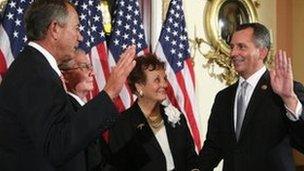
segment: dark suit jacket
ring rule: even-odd
[[[117,164],[114,166],[120,169],[118,170],[130,170],[134,171],[138,170],[145,171],[166,171],[166,162],[165,157],[158,142],[146,120],[146,119],[136,101],[132,107],[122,113],[122,117],[120,119],[110,131],[110,139],[109,144],[114,154],[113,162]],[[161,112],[163,117],[165,126],[170,148],[174,162],[175,170],[180,171],[187,171],[196,168],[197,160],[197,155],[194,149],[194,144],[184,116],[181,114],[180,124],[176,123],[175,128],[168,122],[167,116],[161,107]]]
[[[234,101],[238,82],[219,92],[216,96],[211,115],[209,119],[207,136],[203,148],[200,153],[201,162],[201,170],[212,170],[218,164],[221,159],[224,159],[223,171],[293,171],[295,168],[291,148],[292,146],[298,148],[303,152],[303,133],[304,129],[303,114],[297,122],[293,122],[287,118],[284,104],[280,97],[274,93],[271,87],[269,74],[268,71],[263,74],[256,87],[249,102],[238,142],[236,140],[234,128],[233,114],[234,108]],[[301,103],[304,104],[304,90],[302,85],[295,82],[294,87],[296,93]]]
[[[75,113],[71,104],[58,76],[42,54],[28,45],[12,64],[0,86],[0,170],[11,171],[19,170],[52,171],[57,170],[72,161],[80,153],[82,153],[89,143],[96,138],[102,130],[106,129],[113,124],[116,119],[117,112],[113,103],[106,93],[102,92],[95,98],[88,103]],[[82,167],[80,163],[79,167]]]
[[[111,156],[111,153],[107,143],[106,144],[105,140],[98,135],[95,140],[91,141],[85,151],[77,155],[78,160],[73,160],[77,163],[78,162],[84,163],[83,164],[88,171],[110,171],[110,170],[114,171],[116,169],[108,163]],[[74,162],[70,162],[67,166],[61,169],[64,170],[71,170],[75,171],[79,170],[79,164],[75,164]],[[69,95],[69,98],[75,111],[78,111],[81,107],[81,106],[77,100],[73,97]]]

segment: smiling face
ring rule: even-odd
[[[142,96],[139,98],[145,99],[143,100],[149,101],[154,103],[157,102],[161,102],[166,99],[167,94],[166,93],[166,89],[168,85],[167,77],[164,69],[158,69],[150,71],[149,69],[148,69],[144,71],[144,72],[146,76],[146,79],[144,83],[136,83],[136,87],[138,92],[142,91]]]
[[[256,46],[253,39],[253,29],[251,28],[246,28],[246,29],[235,32],[232,37],[230,44],[231,49],[230,56],[233,64],[237,73],[241,76],[246,79],[248,78],[257,71],[264,66],[263,59],[267,56],[267,52],[266,48],[261,48]]]

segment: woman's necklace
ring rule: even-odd
[[[147,120],[150,126],[155,129],[161,128],[164,124],[163,123],[163,119],[161,115],[159,114],[152,116],[148,115],[147,118]]]

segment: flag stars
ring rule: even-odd
[[[129,35],[125,33],[123,36],[124,39],[128,39],[129,37]]]
[[[171,28],[169,27],[166,28],[167,32],[171,33],[169,32],[171,32]]]
[[[114,41],[113,41],[115,46],[118,46],[119,44],[119,40],[118,39],[114,39]]]
[[[24,43],[25,42],[27,41],[27,37],[25,35],[23,38]]]
[[[127,45],[125,44],[123,44],[122,47],[123,50],[126,49]]]
[[[178,61],[177,64],[178,67],[182,67],[182,62]]]
[[[134,25],[137,25],[138,24],[138,20],[135,19],[133,22]]]
[[[89,0],[88,4],[90,5],[88,6],[93,6],[93,1],[91,0]]]
[[[81,6],[83,10],[87,10],[88,5],[85,3],[84,2]]]
[[[13,32],[13,37],[16,38],[18,38],[18,34],[20,34],[16,31]]]
[[[79,15],[81,21],[84,20],[86,20],[86,15],[82,13],[81,13],[80,17]]]
[[[132,11],[132,6],[130,5],[127,6],[128,11]]]
[[[178,32],[177,34],[177,31],[173,31],[172,35],[173,34],[175,36],[177,36]]]
[[[145,36],[141,33],[138,35],[139,39],[143,39],[144,37]]]
[[[7,16],[9,20],[13,20],[13,16],[15,15],[9,12],[7,15]]]
[[[131,20],[131,15],[129,14],[127,14],[126,18],[127,20]]]
[[[87,48],[88,47],[90,47],[90,42],[88,40],[86,43]]]
[[[172,55],[175,54],[176,54],[176,50],[175,49],[171,49],[170,51]]]
[[[120,20],[117,21],[118,26],[121,26],[122,25],[122,21]]]
[[[174,46],[174,44],[175,46],[177,42],[174,40],[170,43]]]
[[[179,52],[178,54],[178,58],[181,59],[182,59],[183,56],[182,53]]]
[[[97,9],[97,10],[101,12],[102,10],[102,8],[100,4],[96,7]]]
[[[130,26],[131,25],[127,24],[123,27],[127,30],[130,30]]]
[[[121,16],[123,16],[123,11],[119,10],[121,11],[118,11],[118,14]]]
[[[132,30],[133,35],[134,34],[138,33],[137,32],[135,28],[133,29]]]
[[[21,26],[21,20],[17,19],[15,21],[16,26]]]
[[[115,32],[117,36],[120,36],[120,30],[116,30]]]
[[[135,16],[138,16],[139,14],[139,10],[135,10],[134,12]]]
[[[96,32],[97,28],[94,24],[91,28],[93,32]]]
[[[102,31],[100,34],[100,35],[103,39],[105,37],[105,33]]]
[[[184,45],[181,43],[180,42],[179,47],[180,49],[184,49]]]
[[[9,3],[10,8],[16,8],[16,2],[12,1]]]
[[[96,15],[93,17],[94,21],[95,22],[96,22],[100,21],[100,17],[97,15]]]
[[[17,10],[18,14],[22,14],[23,13],[23,9],[20,7],[19,6]]]
[[[120,1],[120,5],[123,6],[125,6],[125,2],[124,1]]]
[[[165,38],[166,41],[169,41],[169,36],[166,35]]]
[[[79,29],[80,31],[84,31],[84,26],[80,25]]]
[[[178,23],[176,22],[172,25],[176,28],[178,27]]]

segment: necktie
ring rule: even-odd
[[[63,76],[62,74],[60,77],[60,78],[62,85],[65,91],[67,91],[67,90],[64,77]]]
[[[245,81],[241,83],[241,88],[238,95],[237,102],[237,111],[236,128],[236,137],[238,141],[240,134],[242,126],[242,125],[244,118],[247,106],[246,107],[245,101],[246,91],[248,87],[248,82]]]

